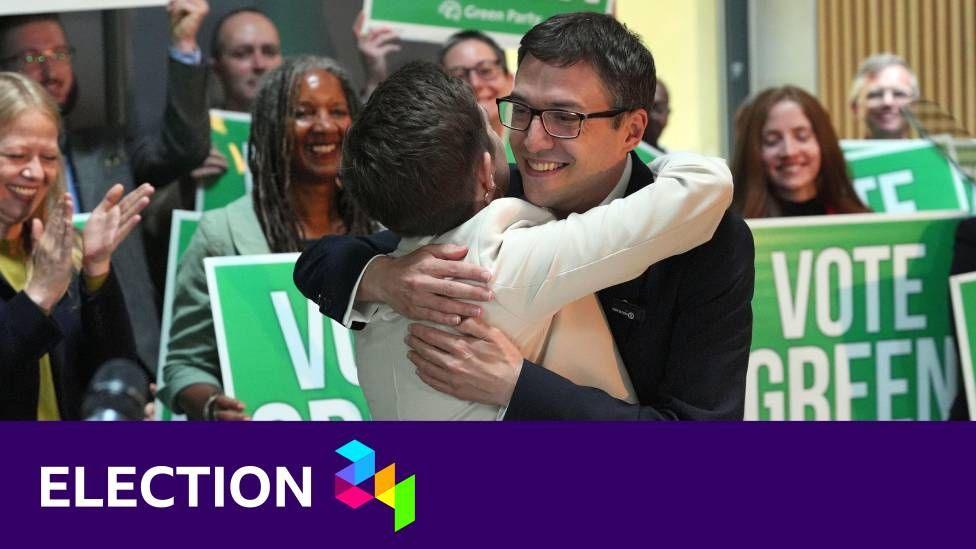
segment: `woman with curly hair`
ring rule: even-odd
[[[191,419],[246,420],[243,403],[221,393],[219,361],[203,261],[204,257],[295,252],[301,251],[306,243],[330,234],[366,234],[372,231],[371,222],[337,183],[343,138],[360,106],[347,75],[333,59],[305,56],[289,59],[266,76],[253,106],[248,162],[253,178],[253,192],[221,209],[205,213],[178,270],[171,335],[160,396],[176,413],[186,413]]]

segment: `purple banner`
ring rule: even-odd
[[[972,497],[976,490],[976,425],[935,423],[813,424],[437,423],[60,424],[0,423],[3,446],[0,474],[0,547],[235,547],[570,547],[771,546],[921,546],[966,545],[972,541]],[[191,484],[196,486],[196,506],[191,506]]]

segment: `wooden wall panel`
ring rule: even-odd
[[[976,135],[976,0],[820,0],[818,4],[818,71],[820,96],[831,115],[840,135],[847,138],[863,137],[864,131],[849,109],[848,95],[854,73],[861,60],[872,54],[886,51],[902,55],[917,72],[923,99],[936,102],[953,117],[958,125],[972,135]]]

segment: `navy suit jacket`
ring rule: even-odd
[[[741,217],[730,211],[726,213],[710,241],[683,254],[658,262],[632,281],[599,291],[598,296],[640,402],[634,405],[614,398],[600,390],[579,385],[526,360],[504,419],[742,419],[752,324],[751,302],[754,285],[754,246],[750,230]],[[304,252],[296,265],[295,283],[306,296],[317,302],[323,315],[341,321],[347,309],[351,292],[365,265],[374,255],[394,251],[399,238],[387,232],[365,237],[325,237]],[[627,191],[628,195],[653,182],[653,175],[644,163],[636,160]],[[509,196],[524,197],[520,173],[512,167]]]
[[[145,181],[161,187],[197,167],[205,160],[210,149],[210,128],[206,97],[206,65],[186,65],[171,58],[168,63],[167,98],[162,124],[158,131],[148,131],[129,137],[122,128],[101,127],[71,131],[67,141],[68,149],[67,161],[71,162],[74,168],[82,211],[88,212],[96,207],[110,188],[117,183],[123,184],[126,194]],[[156,372],[159,347],[160,315],[156,300],[156,289],[151,279],[141,223],[119,246],[113,254],[112,261],[126,301],[140,359],[150,372]],[[144,217],[163,214],[157,207],[143,212]],[[166,239],[170,235],[167,224]]]
[[[950,275],[954,275],[976,271],[976,218],[970,218],[960,222],[957,228],[955,236],[953,260],[951,266]],[[959,357],[958,342],[956,346],[957,360],[957,374],[958,386],[957,393],[950,411],[949,420],[969,420],[968,402],[965,389],[963,384],[962,363]],[[953,336],[955,333],[955,325],[954,316],[950,313],[950,320]]]
[[[61,419],[80,419],[83,395],[97,368],[113,357],[137,360],[135,344],[124,301],[114,268],[99,290],[91,294],[84,290],[80,277],[75,277],[67,293],[48,316],[23,292],[15,292],[4,278],[0,277],[0,419],[36,419],[40,377],[37,363],[44,354],[49,355]]]

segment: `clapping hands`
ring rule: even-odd
[[[115,184],[106,194],[104,198],[92,212],[83,230],[83,272],[90,277],[101,276],[108,272],[112,255],[119,245],[141,220],[140,212],[148,205],[154,189],[150,184],[145,183],[123,197],[123,185]]]
[[[66,292],[73,275],[72,256],[75,232],[72,222],[73,203],[70,194],[65,193],[54,208],[46,227],[40,219],[33,219],[31,228],[32,244],[32,274],[24,290],[25,294],[48,315]]]

